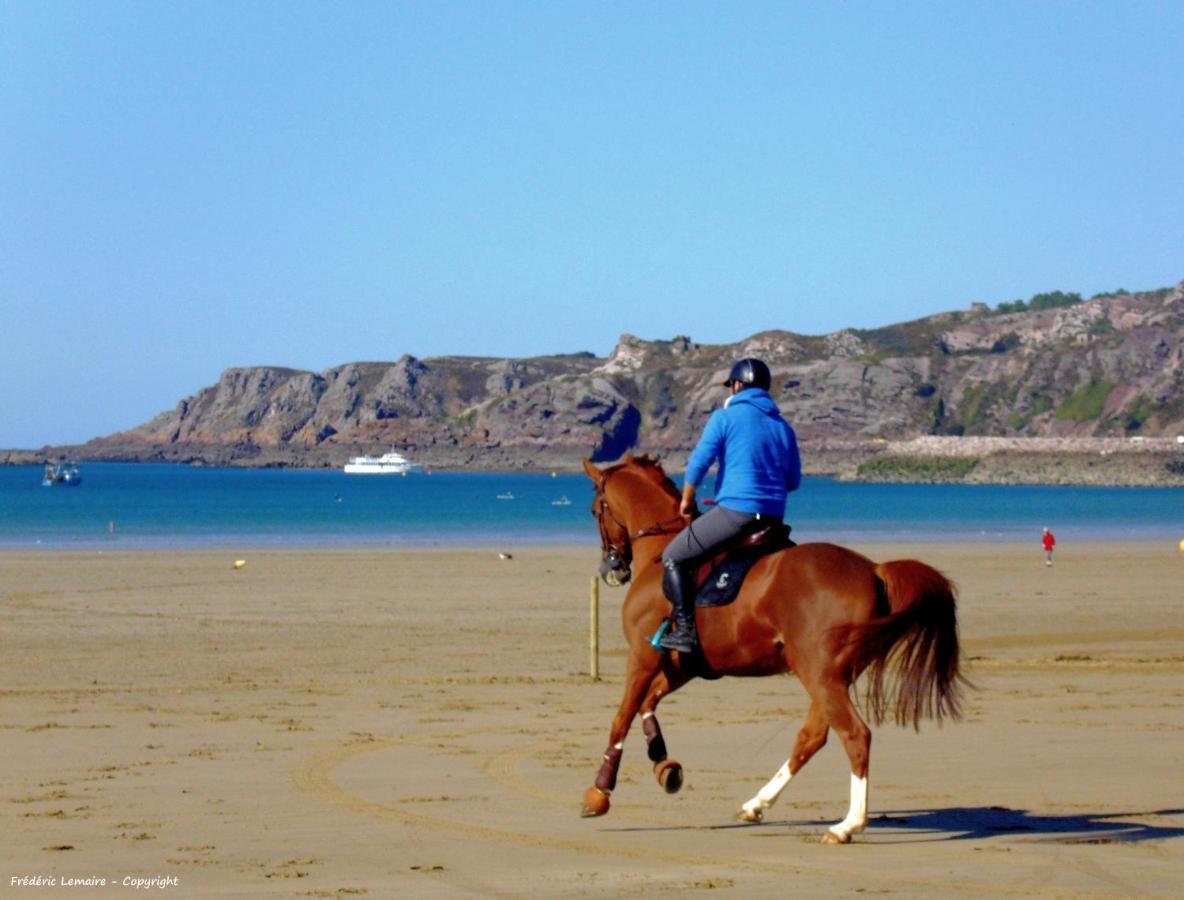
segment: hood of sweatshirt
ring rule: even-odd
[[[758,388],[749,388],[729,397],[725,404],[725,408],[740,404],[752,406],[769,416],[780,416],[779,407],[766,390]]]

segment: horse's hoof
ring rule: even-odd
[[[679,792],[683,784],[683,769],[677,761],[665,760],[656,764],[654,768],[655,774],[660,785],[669,794],[675,794]]]
[[[610,794],[594,786],[587,789],[584,796],[584,803],[581,813],[581,817],[598,817],[608,813],[610,806]]]
[[[746,809],[742,807],[736,814],[736,819],[739,821],[752,824],[759,824],[763,822],[763,810],[759,809]]]
[[[823,843],[830,845],[838,845],[850,843],[851,839],[851,834],[842,835],[832,831],[828,830],[823,838]]]

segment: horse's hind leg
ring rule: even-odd
[[[626,734],[646,695],[656,674],[661,657],[650,650],[651,661],[642,662],[636,653],[631,655],[627,669],[624,695],[610,729],[609,745],[605,753],[593,787],[586,789],[581,816],[586,817],[600,816],[608,812],[610,805],[609,796],[615,787]]]
[[[868,776],[870,752],[871,732],[854,707],[849,694],[849,685],[835,680],[825,685],[823,699],[823,711],[830,725],[842,739],[851,767],[850,805],[846,817],[840,822],[830,827],[824,839],[826,843],[849,843],[853,834],[865,829],[868,819]]]
[[[769,782],[760,789],[757,794],[743,805],[737,815],[742,822],[758,823],[762,821],[765,813],[777,800],[792,778],[826,742],[829,726],[817,702],[812,702],[805,721],[799,732],[791,755]]]
[[[686,683],[688,679],[681,675],[673,676],[667,672],[663,671],[658,673],[652,682],[640,709],[643,728],[647,743],[647,754],[654,766],[654,772],[658,782],[667,793],[673,794],[679,791],[683,783],[683,772],[680,763],[668,759],[666,744],[656,717],[656,708],[661,699]]]

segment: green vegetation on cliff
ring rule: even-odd
[[[1061,420],[1070,420],[1081,422],[1096,419],[1103,411],[1106,401],[1115,386],[1110,380],[1103,379],[1083,385],[1066,399],[1054,412],[1054,417]]]
[[[996,308],[998,312],[1003,313],[1034,311],[1072,305],[1082,302],[1082,298],[1080,294],[1073,292],[1067,292],[1057,291],[1036,294],[1026,302],[1020,299],[1009,302],[1000,303]]]
[[[918,482],[934,482],[961,481],[978,465],[979,459],[975,457],[961,458],[914,458],[891,456],[883,456],[858,465],[857,474],[860,479],[875,481]]]

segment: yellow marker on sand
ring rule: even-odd
[[[233,568],[237,570],[244,568],[246,564],[246,560],[235,560],[233,564]]]

